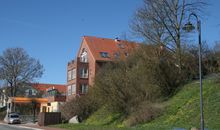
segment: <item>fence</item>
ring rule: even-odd
[[[38,116],[38,122],[39,126],[44,126],[57,124],[61,123],[61,113],[59,112],[48,112],[50,113],[45,112],[41,112]]]

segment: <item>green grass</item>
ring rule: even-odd
[[[51,127],[56,127],[63,128],[69,130],[169,130],[172,128],[167,126],[166,127],[164,126],[153,126],[145,128],[146,127],[135,127],[129,128],[125,127],[121,127],[109,125],[94,125],[78,124],[58,124],[60,125],[55,125]]]
[[[114,113],[110,112],[107,108],[107,106],[104,106],[96,112],[85,121],[85,124],[88,125],[97,125],[95,126],[100,125],[120,125],[123,120],[122,114],[118,113]]]
[[[183,87],[183,89],[178,93],[173,98],[168,101],[168,106],[163,115],[153,121],[149,123],[144,124],[142,127],[149,128],[147,127],[158,126],[169,126],[174,127],[185,128],[190,129],[188,128],[197,127],[197,129],[200,125],[200,105],[199,86],[199,82],[197,81],[189,84]],[[214,130],[220,129],[220,84],[216,83],[214,79],[205,79],[203,83],[203,95],[204,109],[204,113],[205,127]]]
[[[108,112],[108,110],[104,107],[92,115],[88,120],[81,124],[76,125],[72,124],[66,124],[58,125],[57,127],[65,128],[72,130],[170,130],[174,128],[182,128],[189,129],[193,127],[200,127],[200,115],[199,92],[199,81],[195,81],[191,83],[186,85],[174,96],[168,101],[164,104],[168,104],[162,115],[154,120],[137,126],[133,128],[125,128],[123,124],[123,119],[120,114]],[[220,83],[215,82],[214,78],[208,78],[203,81],[204,110],[205,127],[211,130],[220,130]]]

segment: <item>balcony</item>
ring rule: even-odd
[[[80,61],[82,63],[88,63],[88,59],[86,58],[82,58],[81,56]]]
[[[88,73],[86,74],[82,74],[81,73],[80,78],[87,79],[88,77]]]

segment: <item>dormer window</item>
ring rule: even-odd
[[[109,58],[109,56],[108,52],[100,52],[101,57],[104,58]]]
[[[37,94],[36,90],[32,89],[27,89],[26,91],[25,89],[25,94],[27,97],[32,96],[36,96]]]
[[[32,90],[30,88],[28,91],[28,95],[31,96],[32,96]]]
[[[88,55],[86,49],[85,51],[85,47],[82,51],[81,55],[80,56],[80,61],[86,63],[88,62]]]
[[[117,46],[121,49],[125,49],[125,45],[121,43],[118,43]]]

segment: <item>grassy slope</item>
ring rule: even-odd
[[[180,92],[167,102],[169,103],[169,104],[163,115],[155,120],[149,123],[144,124],[143,127],[160,126],[164,127],[163,126],[188,128],[195,127],[199,127],[200,117],[199,93],[199,82],[197,81],[184,86],[184,87]],[[220,83],[216,83],[214,79],[204,79],[203,85],[204,115],[205,123],[205,127],[211,129],[220,129]]]
[[[130,129],[147,130],[151,130],[153,129],[160,130],[170,129],[175,127],[180,128],[186,128],[188,129],[192,127],[199,127],[200,118],[199,99],[199,82],[195,81],[183,87],[183,89],[177,93],[174,97],[167,102],[168,106],[164,112],[162,116],[150,122],[142,124],[135,128],[128,128]],[[220,130],[220,83],[216,83],[213,78],[211,79],[205,79],[203,83],[204,107],[205,127],[211,130]],[[112,130],[121,129],[129,129],[125,128],[118,128],[123,126],[120,120],[120,115],[118,114],[109,113],[106,108],[102,108],[92,115],[85,123],[78,125],[60,125],[60,127],[66,128],[74,130],[75,129],[80,130],[93,130],[91,129],[98,130],[107,129]],[[110,127],[109,125],[117,127],[117,128]]]
[[[103,107],[96,112],[90,117],[86,120],[85,124],[90,125],[115,125],[120,127],[122,117],[120,113],[112,113],[108,111],[106,106]]]

